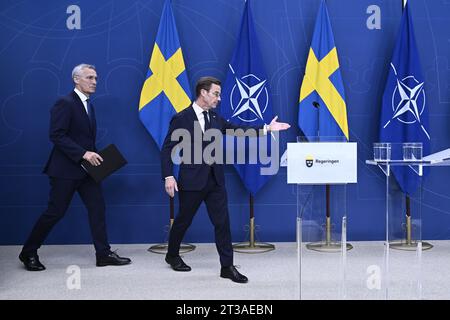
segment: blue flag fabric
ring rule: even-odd
[[[163,10],[145,81],[141,93],[139,107],[139,116],[141,121],[152,136],[161,150],[166,135],[168,131],[170,121],[173,115],[188,107],[191,103],[191,95],[181,47],[173,14],[170,0],[166,0]]]
[[[389,73],[382,101],[379,137],[381,142],[401,143],[408,142],[422,142],[424,155],[429,154],[430,146],[430,138],[428,120],[428,110],[425,102],[424,79],[415,40],[412,21],[407,4],[404,9],[401,21],[400,29],[389,69]],[[407,194],[413,194],[419,186],[420,178],[408,167],[396,167],[391,168],[402,191]],[[402,147],[392,148],[391,159],[402,159]]]
[[[323,140],[342,141],[349,141],[349,136],[344,88],[341,75],[337,51],[325,1],[322,0],[317,16],[312,40],[307,61],[305,72],[300,91],[298,121],[299,128],[310,142],[314,137],[319,137]]]
[[[222,91],[222,98],[220,110],[223,117],[227,120],[233,123],[254,126],[258,125],[269,124],[273,117],[272,106],[269,91],[267,76],[263,64],[255,29],[251,11],[250,1],[247,0],[245,6],[241,24],[240,32],[232,59],[229,65],[229,70]],[[234,165],[247,190],[253,195],[257,193],[271,177],[270,175],[261,175],[261,167],[263,167],[258,158],[257,163],[251,164],[236,164]],[[258,138],[235,138],[238,139],[246,139],[246,159],[247,161],[249,152],[258,152],[258,150],[248,149],[250,139],[256,139]],[[267,134],[267,153],[270,155],[270,143],[271,135]]]

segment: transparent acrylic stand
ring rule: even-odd
[[[347,227],[346,208],[346,184],[336,185],[305,185],[297,184],[297,240],[299,275],[299,299],[345,299],[346,295],[345,284],[346,259],[347,251],[353,247],[347,243],[346,234]],[[330,198],[327,202],[327,193]]]
[[[296,184],[297,202],[297,252],[299,272],[298,291],[298,299],[346,299],[346,270],[347,250],[352,249],[352,245],[347,242],[347,184],[343,183],[337,184],[318,183],[312,184]],[[296,141],[300,143],[320,142],[347,143],[343,137],[315,137],[306,141],[300,137]]]
[[[431,245],[422,241],[422,179],[424,166],[434,165],[429,161],[417,160],[367,160],[366,164],[378,166],[384,174],[386,187],[385,196],[385,220],[386,230],[384,246],[384,254],[382,270],[381,288],[385,299],[422,299],[422,250],[431,248]],[[393,170],[397,166],[404,166],[419,178],[420,183],[416,192],[406,197],[400,188],[394,177]]]

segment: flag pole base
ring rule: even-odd
[[[315,242],[306,244],[306,248],[310,250],[322,252],[341,252],[342,244],[341,242],[328,242],[325,241],[321,242]],[[347,251],[352,249],[354,247],[349,243],[346,244],[346,249]]]
[[[147,249],[147,251],[154,253],[161,254],[166,254],[168,251],[168,242],[154,245]],[[195,250],[196,246],[188,243],[181,243],[179,252],[182,253],[186,253]],[[174,223],[174,219],[171,214],[170,223],[168,227],[167,225],[169,231]],[[170,198],[170,209],[173,215],[173,198]]]
[[[411,251],[416,251],[418,242],[416,241],[412,241],[408,243],[409,242],[404,241],[398,242],[390,242],[389,245],[390,248],[398,250]],[[433,246],[433,245],[427,242],[422,242],[422,251],[428,250],[434,247]]]
[[[166,254],[168,250],[168,244],[166,243],[162,243],[164,244],[157,244],[150,247],[150,248],[146,250],[153,253],[162,254]],[[179,251],[181,253],[186,253],[195,250],[196,246],[192,244],[187,243],[187,244],[182,243]]]
[[[246,253],[250,254],[257,253],[262,253],[271,251],[275,249],[275,245],[269,243],[259,242],[252,242],[246,241],[248,242],[243,242],[234,244],[233,247],[233,251],[241,253]]]
[[[249,241],[242,242],[233,245],[233,251],[241,253],[247,253],[251,254],[256,253],[262,253],[271,251],[275,249],[275,245],[269,243],[261,242],[257,242],[255,239],[255,219],[253,215],[253,197],[254,196],[250,195],[250,208],[251,214],[249,228]]]

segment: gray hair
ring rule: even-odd
[[[86,68],[96,70],[94,65],[86,64],[82,63],[74,67],[74,69],[72,71],[72,78],[73,80],[75,76],[79,76],[81,72],[81,70]]]

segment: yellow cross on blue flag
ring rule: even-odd
[[[182,52],[177,31],[170,0],[166,0],[163,10],[145,81],[142,88],[139,105],[139,116],[141,121],[152,136],[161,150],[172,116],[186,108],[191,104],[191,96],[190,89]]]
[[[313,36],[309,52],[305,73],[300,91],[298,122],[299,127],[309,141],[315,137],[320,137],[333,140],[338,137],[345,137],[345,140],[349,141],[349,136],[344,88],[340,71],[337,50],[335,44],[331,26],[325,1],[322,0],[317,17]]]

